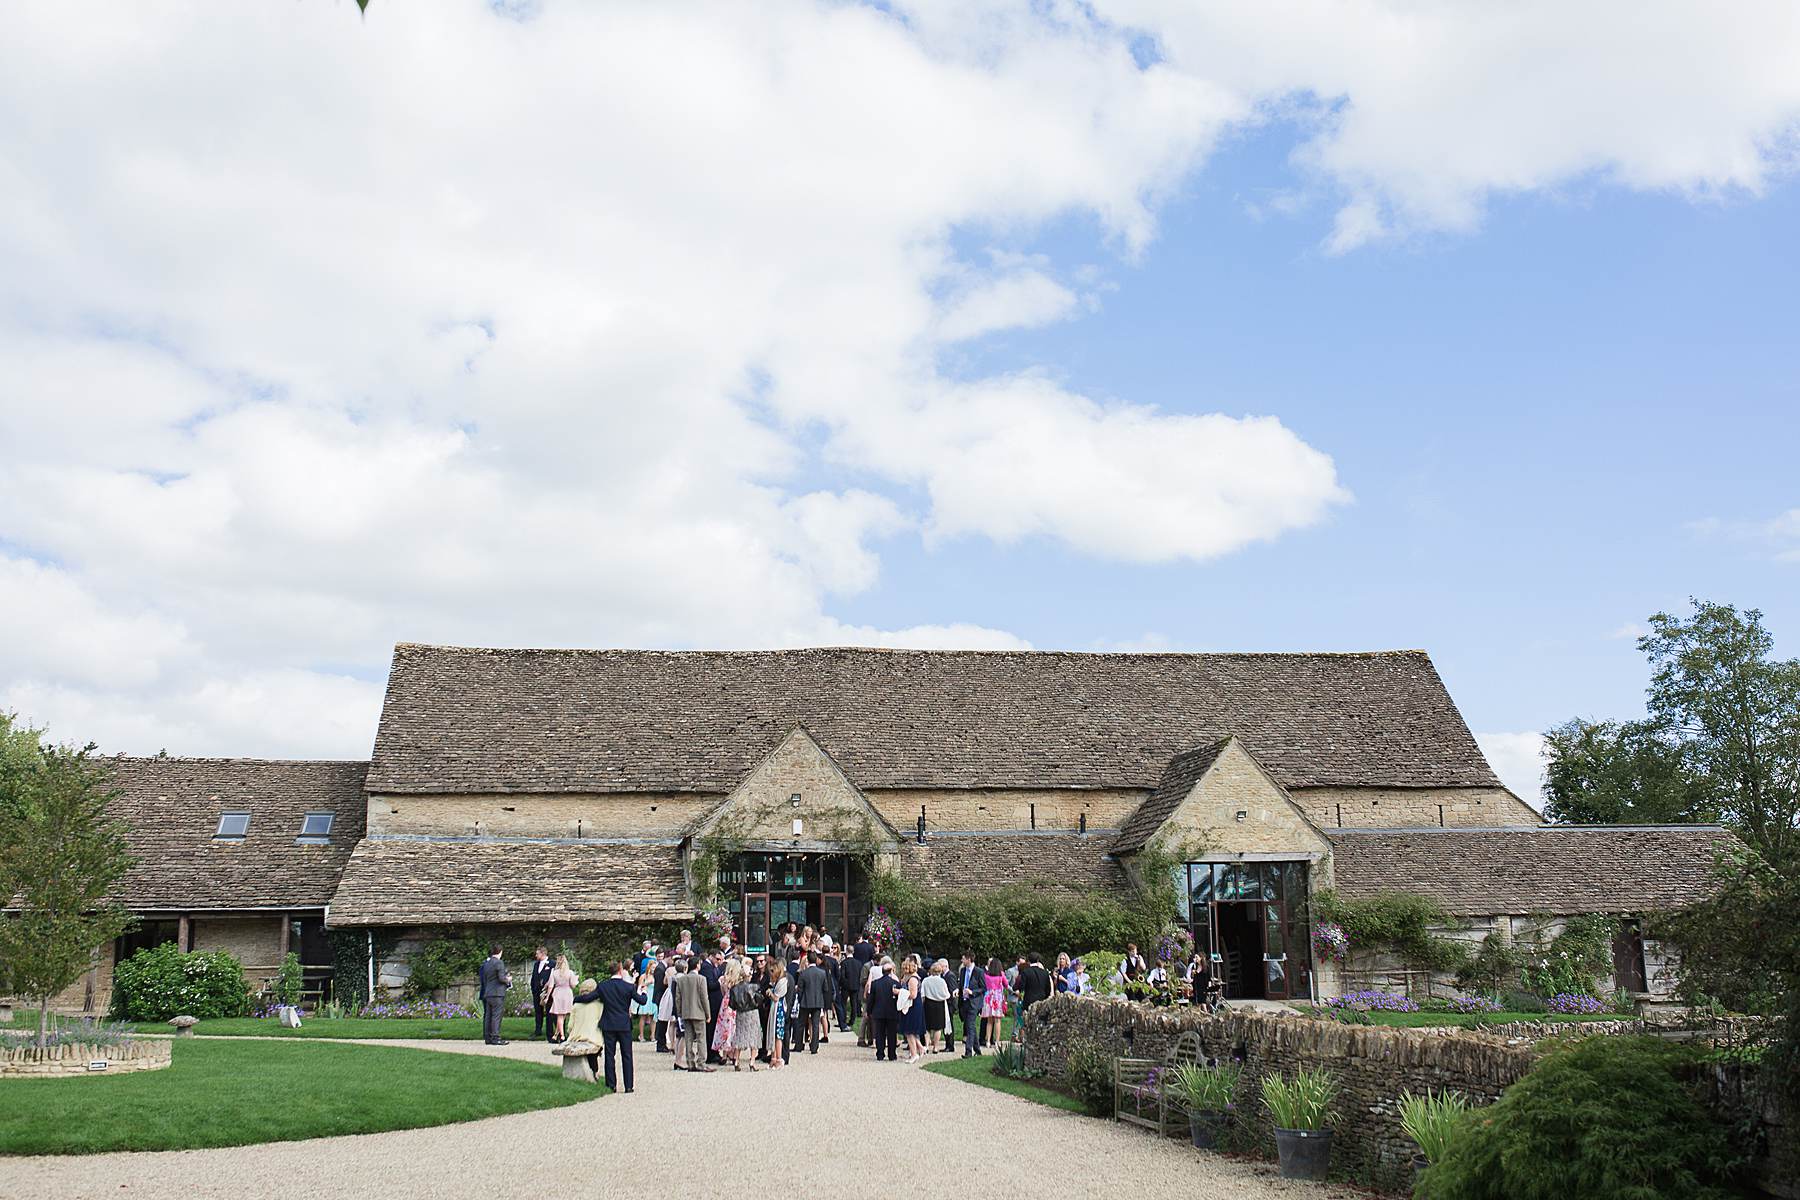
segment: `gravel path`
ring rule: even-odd
[[[1179,1177],[1180,1194],[1212,1200],[1348,1196],[1333,1189],[1278,1180],[1272,1165],[1227,1162],[1128,1127],[1071,1114],[900,1064],[877,1063],[844,1036],[778,1073],[673,1073],[669,1056],[639,1051],[637,1091],[564,1108],[426,1129],[222,1149],[0,1160],[0,1198],[19,1200],[131,1197],[135,1200],[306,1200],[352,1196],[396,1200],[431,1197],[538,1200],[547,1195],[639,1196],[657,1192],[697,1200],[759,1192],[784,1146],[819,1152],[821,1177],[801,1195],[837,1195],[852,1161],[858,1178],[888,1180],[894,1194],[911,1198],[967,1197],[973,1171],[983,1195],[1067,1195],[1096,1188],[1103,1177],[1151,1180],[1154,1192]],[[552,1062],[543,1044],[516,1042],[504,1049],[457,1041],[386,1041],[379,1043]]]

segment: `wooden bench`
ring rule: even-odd
[[[1192,1030],[1182,1033],[1162,1059],[1118,1058],[1115,1062],[1114,1087],[1114,1119],[1153,1129],[1163,1136],[1184,1136],[1188,1133],[1185,1101],[1166,1086],[1166,1075],[1181,1065],[1204,1065],[1206,1060],[1202,1038]]]

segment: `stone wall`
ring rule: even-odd
[[[247,981],[253,991],[260,989],[264,983],[278,974],[282,955],[280,950],[282,917],[264,915],[252,917],[216,917],[194,916],[191,926],[192,950],[197,951],[225,951],[237,958],[244,968]]]
[[[171,1063],[172,1043],[166,1039],[136,1041],[120,1046],[98,1046],[77,1044],[53,1046],[40,1050],[34,1047],[0,1048],[0,1078],[32,1078],[70,1076],[94,1077],[166,1068]],[[89,1063],[106,1062],[104,1070],[91,1070]]]
[[[366,814],[370,835],[408,835],[526,837],[676,837],[715,809],[724,796],[693,793],[604,793],[600,794],[370,795]]]
[[[961,831],[1078,830],[1084,815],[1090,830],[1118,830],[1148,794],[1148,789],[903,789],[868,791],[867,798],[902,835],[913,830],[923,805],[929,831]]]
[[[1172,845],[1187,843],[1205,848],[1206,859],[1220,860],[1235,854],[1275,854],[1319,860],[1329,855],[1332,845],[1309,823],[1303,812],[1233,739],[1165,821],[1162,832]],[[1329,884],[1329,865],[1315,866],[1313,887]]]
[[[1508,791],[1497,788],[1320,788],[1295,789],[1290,795],[1315,824],[1323,828],[1338,827],[1389,828],[1429,826],[1498,826],[1542,824],[1542,816]]]
[[[1273,1153],[1272,1131],[1260,1101],[1260,1079],[1271,1073],[1290,1075],[1300,1067],[1323,1067],[1336,1076],[1341,1087],[1334,1130],[1333,1162],[1354,1177],[1391,1185],[1402,1179],[1415,1148],[1401,1129],[1397,1102],[1404,1091],[1455,1089],[1479,1104],[1489,1103],[1530,1070],[1537,1056],[1526,1046],[1460,1033],[1346,1025],[1297,1017],[1235,1011],[1215,1016],[1183,1010],[1161,1010],[1113,1001],[1059,996],[1031,1008],[1024,1033],[1028,1062],[1060,1079],[1070,1043],[1088,1037],[1109,1054],[1160,1060],[1185,1030],[1199,1032],[1209,1058],[1240,1061],[1247,1077],[1238,1104],[1239,1117],[1252,1123],[1257,1140]]]

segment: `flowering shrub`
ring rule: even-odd
[[[1566,1014],[1593,1014],[1605,1011],[1605,1003],[1596,997],[1583,993],[1560,992],[1546,998],[1545,1005],[1547,1011]]]
[[[1316,925],[1313,932],[1313,944],[1316,956],[1322,961],[1332,961],[1343,962],[1347,960],[1350,947],[1349,935],[1339,923],[1324,920]]]
[[[898,920],[888,912],[885,906],[878,906],[865,925],[865,931],[872,941],[884,949],[891,949],[901,944],[903,933]]]
[[[710,948],[717,945],[720,939],[733,933],[733,921],[729,911],[725,906],[719,905],[699,915],[698,920],[701,930],[701,940],[703,945]]]
[[[1487,1013],[1495,1013],[1503,1010],[1500,1001],[1491,998],[1479,996],[1459,996],[1449,1001],[1447,1011],[1466,1014]]]
[[[444,1020],[463,1018],[473,1018],[478,1015],[469,1008],[454,1003],[419,999],[410,999],[397,1002],[386,1002],[367,1005],[357,1012],[357,1017],[377,1019],[398,1019],[421,1018]]]
[[[1329,1009],[1358,1008],[1374,1011],[1419,1012],[1419,1005],[1410,998],[1402,994],[1388,993],[1372,990],[1363,990],[1336,997],[1330,998],[1325,1002]]]
[[[224,951],[184,953],[172,942],[138,951],[115,968],[111,1016],[130,1021],[158,1021],[185,1014],[204,1019],[242,1016],[250,1010],[251,997],[240,962]]]
[[[1166,966],[1186,963],[1194,952],[1194,942],[1191,932],[1178,926],[1169,926],[1158,936],[1154,950],[1156,960]]]

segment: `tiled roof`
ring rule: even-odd
[[[351,857],[329,912],[330,926],[438,924],[538,923],[678,919],[693,917],[677,844],[398,838],[366,838]]]
[[[1027,884],[1062,890],[1100,891],[1121,896],[1130,885],[1118,863],[1108,856],[1111,834],[1107,830],[1094,832],[929,834],[922,847],[912,837],[901,841],[900,869],[903,876],[932,889],[984,891],[1008,885]]]
[[[788,728],[804,723],[859,787],[1154,787],[1171,757],[1227,735],[1237,736],[1285,786],[1499,786],[1427,656],[1418,650],[1363,654],[1106,654],[818,649],[758,652],[472,649],[400,644],[395,649],[369,777],[373,792],[729,791]]]
[[[129,846],[140,861],[122,881],[117,895],[129,907],[138,910],[323,906],[330,898],[352,848],[363,835],[367,808],[363,787],[366,762],[117,757],[105,759],[122,793],[109,811],[130,825]],[[296,844],[305,813],[326,811],[335,814],[329,845]],[[248,834],[239,841],[215,839],[221,812],[249,812]]]
[[[1396,890],[1418,892],[1436,899],[1453,915],[1636,913],[1680,907],[1706,895],[1716,850],[1735,841],[1730,834],[1714,826],[1546,826],[1500,828],[1324,829],[1333,844],[1338,894],[1350,900]]]
[[[1131,853],[1142,849],[1180,805],[1200,778],[1212,766],[1230,739],[1220,739],[1212,743],[1176,756],[1169,761],[1157,786],[1128,819],[1112,849],[1116,853]]]

